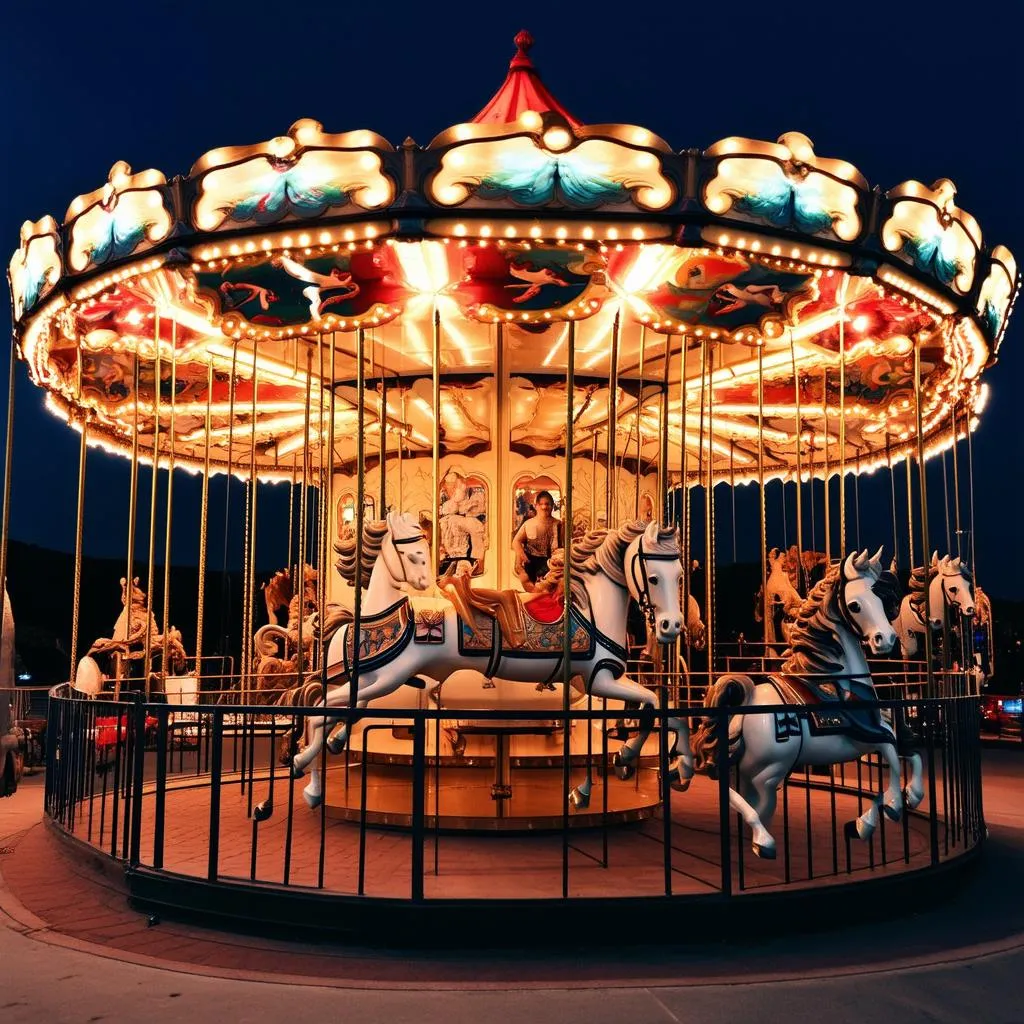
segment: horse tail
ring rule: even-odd
[[[755,685],[748,675],[729,674],[720,677],[706,693],[704,703],[705,708],[737,708],[752,704],[754,695]],[[710,777],[716,778],[722,757],[719,747],[719,736],[716,716],[702,719],[690,739],[696,768],[706,770]],[[726,767],[736,762],[742,754],[742,732],[743,716],[730,717],[728,731],[728,748],[725,758]]]

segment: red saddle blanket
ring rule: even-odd
[[[549,592],[540,594],[523,602],[523,610],[535,621],[546,624],[558,622],[562,619],[564,604],[562,594],[555,592]]]
[[[115,746],[119,738],[124,742],[127,737],[127,727],[126,716],[122,715],[118,717],[98,717],[95,721],[95,746],[103,748]],[[147,715],[145,721],[145,728],[147,733],[158,725],[157,718]]]

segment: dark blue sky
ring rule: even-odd
[[[538,40],[532,54],[552,91],[574,114],[589,123],[622,122],[646,125],[677,148],[702,147],[731,134],[771,140],[792,129],[810,135],[819,154],[848,159],[875,185],[950,177],[959,188],[958,203],[979,219],[988,245],[1001,241],[1024,258],[1020,42],[1024,32],[1024,8],[1012,0],[981,0],[955,6],[902,0],[884,5],[826,2],[607,5],[551,2],[529,7],[435,4],[146,3],[110,1],[101,5],[55,3],[8,5],[0,45],[0,91],[5,103],[5,181],[0,197],[0,237],[13,252],[22,220],[49,213],[60,219],[72,197],[102,185],[113,161],[185,174],[196,156],[215,146],[254,143],[284,132],[299,117],[314,117],[330,132],[369,127],[398,144],[408,135],[425,145],[438,131],[473,116],[503,80],[516,30],[528,27]],[[1024,494],[1019,385],[1024,377],[1024,314],[1018,312],[989,380],[993,396],[974,444],[979,581],[995,595],[1024,597],[1024,541],[1019,512]],[[11,533],[17,539],[68,549],[73,544],[77,437],[47,414],[20,366]],[[121,554],[127,517],[127,467],[97,454],[90,462],[88,549],[97,554]],[[868,539],[889,542],[888,485],[873,481],[862,489],[862,505],[876,513]],[[932,546],[942,545],[941,471],[932,470]],[[184,501],[196,488],[191,480],[179,491]]]

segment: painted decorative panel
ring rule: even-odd
[[[395,183],[384,173],[382,153],[393,148],[377,134],[363,131],[334,135],[324,134],[319,123],[305,118],[293,125],[288,134],[255,146],[215,150],[202,157],[193,168],[192,177],[198,181],[198,195],[193,218],[198,229],[210,231],[250,224],[264,225],[276,222],[288,216],[310,218],[355,205],[364,210],[377,210],[395,199]]]
[[[111,260],[126,257],[141,249],[149,248],[168,237],[173,227],[173,219],[164,201],[166,180],[162,173],[153,169],[134,174],[127,163],[119,161],[111,168],[106,185],[93,192],[76,198],[69,207],[65,220],[69,233],[68,259],[72,270],[80,272]]]
[[[862,221],[858,208],[861,191],[867,189],[867,183],[853,166],[843,161],[816,157],[810,139],[793,131],[781,136],[777,145],[738,138],[726,139],[709,148],[706,156],[719,158],[715,175],[704,187],[704,202],[712,213],[816,235],[832,235],[844,241],[852,241],[861,233]]]
[[[976,260],[982,243],[981,231],[974,218],[955,206],[956,188],[949,179],[939,179],[930,189],[917,181],[906,182],[887,193],[893,204],[891,214],[882,227],[881,236],[885,248],[916,268],[931,275],[944,285],[966,295],[974,280]]]
[[[991,339],[998,339],[1007,316],[1016,285],[1017,273],[1017,264],[1012,254],[1005,246],[997,245],[992,253],[992,263],[988,274],[981,286],[976,307],[983,326]]]
[[[663,210],[674,200],[675,188],[662,172],[659,154],[604,138],[577,138],[570,128],[554,124],[541,134],[519,134],[455,144],[443,155],[440,168],[426,189],[430,197],[443,206],[457,206],[472,198],[491,202],[505,200],[525,207],[560,206],[591,208],[631,203],[647,211]]]
[[[32,311],[57,282],[61,275],[58,228],[53,218],[48,215],[35,222],[27,221],[23,223],[20,234],[20,245],[9,263],[9,273],[14,315],[15,320]]]

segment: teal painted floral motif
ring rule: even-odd
[[[614,180],[601,173],[593,164],[574,153],[552,154],[538,149],[528,155],[520,154],[505,156],[505,167],[483,177],[476,194],[485,199],[510,199],[518,204],[530,206],[546,204],[557,198],[571,205],[589,206],[607,203],[621,203],[629,201],[629,191],[623,183]]]
[[[111,259],[126,257],[132,253],[156,224],[155,220],[139,222],[130,213],[125,215],[116,208],[102,223],[96,227],[97,237],[86,247],[85,252],[90,262],[94,264],[101,264]]]
[[[23,312],[27,312],[33,308],[39,300],[43,291],[48,283],[47,270],[45,266],[30,267],[26,268],[22,306]]]
[[[253,191],[220,208],[228,218],[238,222],[270,223],[289,213],[304,216],[317,216],[329,208],[345,205],[348,200],[348,192],[344,187],[334,182],[318,180],[300,165],[282,165],[272,162],[267,172],[256,179]]]
[[[983,314],[982,312],[983,321],[990,335],[994,338],[998,333],[1003,321],[1003,312],[990,300],[986,300],[984,304]]]
[[[904,243],[904,251],[917,269],[932,274],[945,285],[950,285],[965,269],[961,260],[955,256],[955,241],[943,231],[927,237],[919,236],[908,237]]]
[[[806,233],[816,233],[831,229],[833,225],[833,215],[824,207],[820,188],[814,183],[785,180],[766,182],[759,192],[746,194],[736,201],[734,209],[780,228],[795,228]]]

